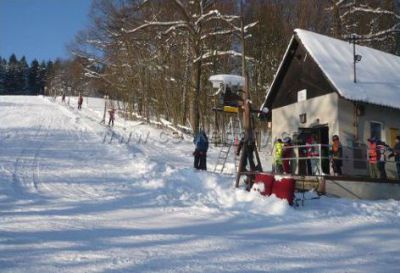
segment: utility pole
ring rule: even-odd
[[[248,144],[250,140],[255,143],[255,139],[253,130],[253,126],[251,120],[251,109],[249,89],[249,83],[247,69],[245,51],[245,27],[243,5],[243,0],[241,0],[240,4],[241,20],[241,32],[240,36],[242,51],[242,77],[244,78],[243,95],[242,94],[243,102],[243,117],[244,139],[243,146],[241,150],[239,166],[238,167],[235,185],[237,189],[239,187],[240,179],[243,169],[243,163],[247,160],[248,154]],[[255,152],[258,165],[261,169],[261,164],[258,153],[257,148],[250,152]],[[253,169],[249,171],[254,171]]]
[[[357,77],[356,64],[361,61],[362,57],[361,55],[357,55],[356,52],[356,42],[359,38],[358,37],[356,34],[352,34],[350,38],[349,42],[353,44],[353,67],[354,83],[357,83]]]

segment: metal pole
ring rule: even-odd
[[[353,62],[354,78],[354,83],[358,82],[357,81],[356,72],[356,35],[354,34],[352,35],[353,49]]]

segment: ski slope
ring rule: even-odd
[[[86,98],[81,111],[43,97],[1,96],[0,101],[0,264],[0,272],[229,272],[400,272],[400,202],[392,200],[373,202],[325,198],[306,201],[305,207],[293,208],[275,197],[263,198],[257,194],[233,189],[233,176],[194,171],[191,167],[193,146],[190,139],[177,139],[169,132],[134,121],[116,120],[115,136],[110,144],[111,130],[100,124],[104,104],[101,99]],[[218,150],[214,149],[210,152],[209,164],[215,159]],[[125,142],[131,132],[133,136],[128,146]],[[76,106],[76,101],[71,98],[71,105]]]

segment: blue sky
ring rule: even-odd
[[[20,59],[24,54],[29,62],[36,58],[39,60],[46,60],[60,58],[67,58],[69,54],[66,49],[65,45],[73,40],[75,34],[86,26],[88,22],[87,14],[90,8],[91,0],[0,0],[0,56],[7,59],[14,52]]]

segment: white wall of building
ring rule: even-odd
[[[299,102],[272,110],[272,136],[273,140],[287,136],[291,136],[297,133],[299,128],[307,128],[319,125],[329,125],[329,132],[330,136],[339,133],[338,116],[338,97],[337,93],[331,93],[326,95],[322,96]],[[306,123],[301,123],[298,115],[306,113],[307,120]]]

